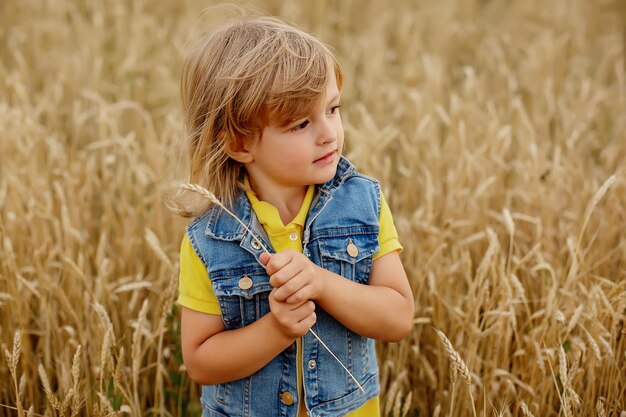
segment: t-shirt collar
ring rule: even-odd
[[[303,228],[305,224],[307,215],[311,205],[315,192],[315,185],[309,185],[302,204],[299,211],[292,221],[287,225],[283,225],[277,208],[268,202],[259,200],[256,195],[251,189],[247,174],[244,177],[244,189],[252,207],[260,223],[267,226],[272,229],[287,227],[291,225],[296,225]]]

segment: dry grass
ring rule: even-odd
[[[405,249],[402,256],[417,298],[414,333],[401,343],[380,345],[383,409],[391,415],[468,416],[476,409],[477,415],[619,415],[626,407],[626,168],[626,79],[624,51],[626,12],[625,0],[519,0],[412,2],[319,1],[307,3],[267,0],[256,2],[258,9],[284,17],[312,30],[336,48],[347,76],[342,109],[347,139],[347,155],[361,170],[381,179]],[[181,362],[175,301],[178,247],[185,223],[166,210],[163,189],[179,138],[178,75],[184,51],[215,13],[200,13],[206,2],[110,1],[105,2],[5,0],[0,3],[0,342],[0,417],[19,414],[55,416],[192,415],[198,410],[197,388],[187,379]],[[453,388],[448,356],[433,328],[441,330],[471,373],[470,390]]]

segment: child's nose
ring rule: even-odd
[[[320,125],[320,130],[318,138],[322,144],[328,143],[337,140],[337,135],[338,137],[337,131],[335,126],[331,120],[324,120]]]

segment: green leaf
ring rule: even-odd
[[[567,341],[564,341],[562,345],[563,348],[565,353],[569,352],[571,349],[571,342]]]

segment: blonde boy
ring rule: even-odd
[[[180,303],[182,308],[182,340],[185,365],[192,378],[203,385],[202,401],[204,416],[378,416],[379,384],[374,339],[398,341],[410,331],[413,313],[413,296],[398,254],[401,248],[389,209],[376,181],[361,174],[342,155],[344,135],[339,109],[343,74],[333,54],[313,36],[272,18],[255,18],[231,23],[197,45],[184,63],[182,90],[191,171],[190,180],[212,190],[253,232],[249,232],[217,206],[197,211],[181,247]],[[317,334],[358,381],[358,386],[308,329]],[[264,253],[263,246],[272,248],[272,254]]]

